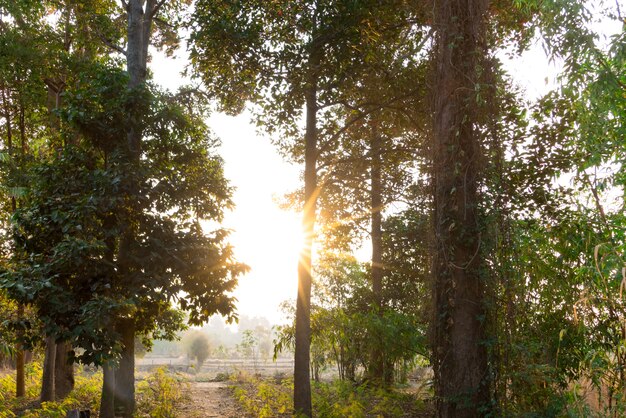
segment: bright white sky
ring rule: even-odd
[[[218,152],[225,162],[225,176],[236,189],[234,195],[235,209],[226,215],[224,226],[233,230],[229,241],[234,245],[237,258],[251,267],[250,272],[239,279],[239,285],[235,293],[238,300],[237,307],[240,315],[267,317],[274,325],[285,320],[279,309],[280,303],[288,299],[295,299],[297,290],[297,263],[301,241],[300,214],[280,210],[274,200],[297,188],[300,181],[300,168],[284,161],[271,144],[269,138],[258,133],[249,112],[245,112],[239,116],[233,117],[217,113],[211,116],[208,122],[213,131],[221,140],[222,144]],[[172,59],[153,51],[153,59],[150,65],[157,83],[173,91],[187,81],[179,75],[185,64],[185,55],[182,51],[179,57]]]
[[[237,117],[215,114],[209,118],[209,125],[222,142],[219,152],[225,162],[226,177],[236,189],[234,196],[236,209],[227,215],[224,226],[233,230],[230,240],[234,246],[237,258],[251,267],[251,271],[240,279],[235,295],[238,300],[238,311],[240,315],[267,317],[273,324],[285,321],[278,305],[286,299],[295,299],[297,288],[297,261],[301,239],[299,214],[282,211],[275,202],[275,198],[295,189],[301,181],[300,168],[284,161],[271,144],[269,138],[257,132],[249,113],[245,112]],[[533,48],[521,56],[505,61],[505,67],[516,82],[526,90],[528,99],[535,99],[554,87],[559,65],[549,62],[538,41]],[[184,52],[176,59],[169,59],[157,53],[153,53],[153,60],[150,66],[157,82],[164,87],[174,90],[185,81],[180,74],[186,60]],[[604,28],[606,33],[615,33],[621,29],[619,23],[612,22],[616,27]]]
[[[279,209],[274,199],[298,187],[300,179],[300,168],[283,161],[271,144],[269,138],[258,135],[248,112],[235,117],[217,114],[210,118],[210,126],[222,140],[221,155],[225,160],[225,175],[237,189],[234,196],[236,209],[226,217],[226,227],[234,229],[231,240],[235,246],[237,257],[251,267],[250,273],[240,279],[236,295],[239,300],[238,309],[240,313],[250,316],[266,316],[274,325],[283,319],[278,304],[287,299],[295,299],[297,291],[297,263],[301,241],[300,214]]]

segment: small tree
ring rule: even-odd
[[[209,357],[210,353],[210,346],[208,336],[203,332],[197,332],[192,335],[190,344],[188,348],[188,354],[191,358],[196,360],[196,370],[199,372],[205,360]]]
[[[253,330],[244,330],[243,332],[242,339],[241,343],[237,345],[238,351],[240,351],[243,356],[247,358],[251,358],[256,361],[256,349],[258,345],[258,338],[254,334]]]

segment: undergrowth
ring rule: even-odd
[[[92,418],[98,418],[99,405],[102,383],[102,372],[90,373],[85,372],[79,367],[75,376],[75,388],[64,400],[57,402],[46,402],[39,404],[38,399],[41,386],[42,369],[40,363],[33,362],[27,365],[26,372],[26,397],[15,399],[15,377],[13,373],[0,376],[0,418],[65,418],[69,410],[76,409],[90,409]],[[137,408],[135,418],[173,418],[177,416],[175,410],[179,403],[186,400],[183,388],[187,385],[176,376],[169,373],[161,367],[152,372],[143,380],[137,383],[136,391]]]
[[[41,363],[35,362],[28,364],[26,368],[26,396],[19,399],[15,398],[15,374],[8,374],[0,378],[0,418],[11,418],[15,417],[32,418],[65,418],[69,410],[76,409],[86,409],[97,410],[101,388],[102,377],[101,373],[89,374],[82,372],[82,368],[78,369],[75,378],[75,388],[64,400],[57,402],[46,402],[39,404],[37,400],[40,393],[42,373]]]
[[[154,418],[174,418],[177,416],[176,411],[177,406],[187,399],[188,390],[183,391],[181,388],[188,387],[188,383],[183,381],[179,376],[168,372],[166,368],[157,368],[144,380],[137,384],[136,389],[137,411],[134,417],[141,418],[147,417]]]
[[[329,383],[312,383],[312,401],[314,415],[323,418],[393,418],[429,416],[424,403],[413,395],[394,390],[386,390],[373,388],[344,381],[337,380]],[[277,379],[256,377],[241,373],[231,380],[232,384],[231,388],[235,398],[247,413],[260,418],[279,418],[292,416],[293,378],[283,378]]]

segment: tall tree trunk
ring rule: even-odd
[[[135,367],[134,352],[135,327],[133,318],[118,319],[118,326],[117,331],[121,334],[123,344],[119,367],[115,372],[115,394],[114,401],[116,414],[124,418],[132,418],[135,410],[135,402],[134,395],[135,391],[134,384],[134,369]]]
[[[25,106],[23,100],[20,95],[19,114],[18,125],[20,134],[21,156],[24,157],[27,151],[27,144],[26,125],[25,110],[26,112]]]
[[[115,390],[115,374],[113,368],[106,363],[103,367],[103,381],[101,398],[99,418],[115,418],[115,406],[114,402]]]
[[[54,337],[48,336],[46,339],[45,355],[44,360],[42,382],[40,397],[40,402],[49,402],[55,400],[55,383],[54,376],[56,357],[56,345]]]
[[[71,350],[71,345],[66,342],[61,342],[56,345],[56,354],[54,374],[55,388],[55,395],[57,400],[65,399],[73,389],[75,384],[74,373],[74,365],[69,360],[69,354]]]
[[[438,30],[436,41],[436,62],[434,92],[434,223],[436,247],[433,263],[435,308],[434,331],[434,352],[435,392],[437,400],[437,413],[439,417],[483,417],[489,404],[487,356],[483,323],[484,313],[484,282],[480,275],[481,255],[481,230],[477,207],[481,152],[479,133],[475,126],[477,101],[475,95],[478,83],[480,59],[484,56],[483,41],[488,0],[442,0],[435,7],[435,26]]]
[[[24,352],[21,345],[17,347],[16,354],[16,397],[21,397],[25,396],[25,369]],[[2,84],[2,91],[3,111],[6,122],[6,133],[7,137],[6,145],[9,155],[13,155],[13,132],[11,120],[11,113],[6,91],[6,85]],[[18,308],[17,315],[20,320],[24,315],[24,305],[18,302]],[[15,213],[17,204],[15,197],[11,197],[11,213]]]
[[[127,48],[126,52],[127,70],[129,77],[128,88],[132,90],[137,88],[146,81],[147,71],[147,59],[154,14],[163,2],[158,3],[154,0],[128,0],[127,5]],[[134,390],[134,349],[135,323],[133,318],[118,319],[117,330],[122,336],[123,351],[119,367],[115,372],[115,410],[121,412],[123,417],[132,417],[135,409]],[[134,166],[139,166],[140,160],[142,134],[140,121],[136,120],[137,115],[130,113],[131,125],[127,133],[129,163]],[[128,227],[122,234],[118,259],[121,271],[129,273],[128,261],[130,257],[129,253],[136,238],[132,227]],[[138,187],[133,179],[130,186],[129,195],[130,202],[135,202],[139,200],[134,197],[138,192]],[[139,209],[134,205],[131,209],[131,218]]]
[[[16,392],[21,394],[17,396],[25,396],[25,371],[24,352],[23,347],[19,346],[16,359]],[[20,155],[23,162],[26,152],[26,139],[25,116],[25,107],[22,98],[20,94],[19,104],[19,127],[21,147],[20,150]],[[18,316],[21,320],[24,316],[25,307],[22,303],[18,303]],[[14,196],[11,200],[11,204],[12,212],[15,213],[17,206],[17,201]],[[13,144],[11,139],[9,139],[9,150],[10,154],[13,154]],[[19,331],[19,338],[23,337],[23,331]],[[7,124],[9,124],[7,118]]]
[[[373,298],[373,310],[377,315],[382,317],[383,313],[383,306],[382,283],[383,277],[382,254],[382,181],[381,158],[381,139],[377,131],[373,130],[371,139],[370,162],[370,178],[371,232],[370,230],[372,248],[371,269],[372,290]],[[369,367],[369,376],[373,383],[379,385],[384,384],[384,360],[382,346],[382,337],[377,331],[373,337],[375,340],[371,355],[371,359]]]
[[[306,94],[305,168],[304,173],[305,190],[302,226],[304,237],[304,242],[298,265],[298,291],[296,307],[294,377],[294,410],[302,416],[311,417],[312,413],[310,372],[310,346],[311,340],[310,317],[311,312],[310,308],[312,273],[312,251],[316,218],[316,212],[318,192],[317,177],[318,137],[317,128],[317,79],[318,69],[321,57],[321,50],[314,34],[309,59],[309,76]]]
[[[16,397],[20,398],[25,396],[25,354],[23,349],[20,344],[17,348],[16,355]],[[18,318],[24,318],[24,305],[20,303],[18,306]],[[13,206],[15,206],[15,199],[12,199]],[[16,209],[13,207],[13,211]]]
[[[127,65],[127,69],[129,76],[128,88],[132,90],[140,86],[146,80],[147,63],[144,48],[147,52],[147,45],[148,39],[145,39],[145,32],[144,27],[148,22],[144,13],[142,0],[130,0],[128,3],[128,27]],[[131,154],[131,158],[138,161],[139,157],[141,140],[141,132],[137,126],[131,126],[128,135],[128,146]],[[131,114],[131,121],[134,116]]]

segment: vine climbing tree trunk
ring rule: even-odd
[[[435,50],[436,56],[433,94],[434,118],[434,135],[433,158],[435,254],[433,262],[435,313],[433,336],[435,384],[438,417],[465,418],[484,416],[489,405],[489,394],[487,382],[487,356],[484,331],[484,281],[480,274],[481,258],[481,229],[477,205],[478,201],[481,152],[479,132],[476,126],[478,112],[476,93],[479,89],[480,68],[484,54],[483,41],[488,0],[443,0],[436,4],[434,26],[437,30]]]

